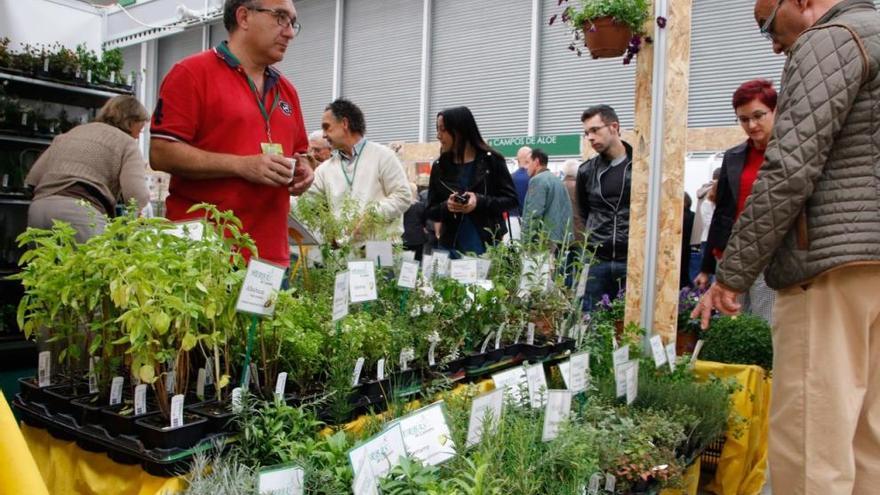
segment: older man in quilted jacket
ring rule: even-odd
[[[747,289],[763,269],[769,286],[779,291],[774,310],[774,370],[770,425],[770,465],[774,493],[789,495],[880,494],[880,17],[872,0],[757,0],[754,13],[761,30],[772,42],[774,50],[787,56],[773,137],[768,146],[763,165],[744,209],[735,226],[717,272],[717,280],[693,314],[701,314],[705,328],[714,307],[729,315],[738,312],[737,295]]]

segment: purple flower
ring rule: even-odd
[[[667,23],[667,19],[666,18],[662,16],[658,16],[656,20],[658,27],[662,29],[666,27]]]
[[[605,306],[610,308],[612,303],[608,294],[603,294],[602,298],[601,299],[601,305]]]

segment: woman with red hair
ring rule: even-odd
[[[774,122],[777,99],[777,94],[771,81],[759,79],[743,83],[734,93],[732,103],[738,122],[748,137],[746,141],[726,151],[723,158],[719,180],[716,186],[715,197],[716,208],[713,214],[700,271],[694,282],[699,288],[706,288],[719,260],[722,256],[735,221],[743,210],[746,200],[751,193],[752,186],[764,161],[764,152],[770,139]],[[742,311],[762,317],[770,324],[775,292],[767,287],[761,274],[742,299]]]

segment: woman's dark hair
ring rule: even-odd
[[[473,115],[469,108],[462,106],[445,109],[439,112],[437,117],[443,117],[443,125],[446,131],[452,135],[453,139],[453,144],[452,157],[463,162],[465,151],[469,143],[477,152],[488,152],[500,157],[503,156],[488,145],[483,138],[479,130]]]

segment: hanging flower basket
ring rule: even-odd
[[[627,24],[617,22],[614,18],[607,16],[585,21],[583,25],[585,44],[593,58],[616,58],[624,55],[633,36],[632,31]]]

